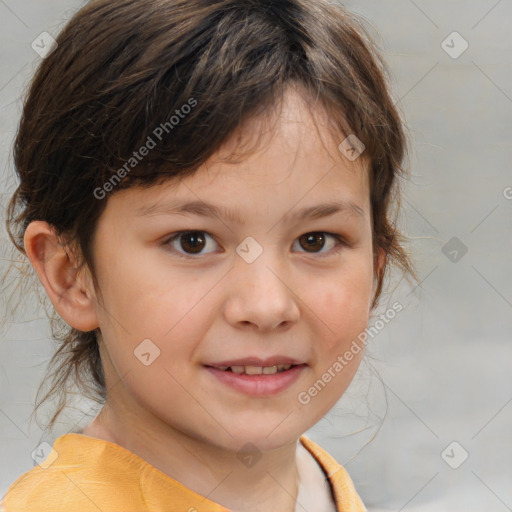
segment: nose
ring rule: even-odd
[[[247,263],[242,260],[237,261],[231,273],[229,295],[225,308],[225,318],[232,325],[238,328],[245,328],[263,332],[268,332],[278,328],[282,329],[289,328],[297,322],[300,316],[299,299],[293,288],[293,283],[290,282],[289,273],[285,271],[284,266],[278,263],[279,256],[272,257],[266,250],[255,262]]]

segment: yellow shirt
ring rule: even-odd
[[[213,502],[189,489],[126,449],[114,443],[76,433],[70,433],[56,438],[53,449],[44,462],[20,476],[9,488],[1,504],[3,512],[228,512],[227,508]],[[360,499],[346,470],[331,456],[318,445],[303,435],[299,440],[319,464],[328,479],[338,512],[367,512]]]

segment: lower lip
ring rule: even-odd
[[[253,396],[260,397],[273,395],[283,391],[295,383],[307,365],[303,364],[292,367],[288,370],[269,375],[261,374],[257,375],[237,374],[230,371],[224,371],[211,367],[205,368],[221,382],[242,393]]]

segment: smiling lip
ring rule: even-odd
[[[251,357],[241,358],[234,360],[227,360],[204,365],[216,368],[228,366],[228,367],[235,366],[273,366],[281,364],[301,365],[303,362],[286,356],[276,355],[263,359],[256,357]]]
[[[252,357],[223,361],[209,365],[204,365],[207,371],[223,384],[228,386],[235,390],[244,394],[256,397],[264,397],[274,395],[283,391],[295,383],[307,366],[306,364],[291,358],[283,356],[276,356],[263,359]],[[292,365],[290,369],[271,374],[257,374],[249,375],[245,373],[238,374],[231,371],[224,371],[219,367],[244,366],[256,366],[261,367],[276,366],[279,365]]]

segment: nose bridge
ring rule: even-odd
[[[284,277],[278,275],[284,273],[285,265],[282,264],[283,255],[280,255],[276,245],[268,243],[271,237],[268,234],[265,239],[268,242],[264,245],[259,243],[255,238],[250,236],[240,243],[236,251],[239,257],[236,264],[237,278],[246,281],[246,285],[253,289],[277,288],[276,292],[284,285],[282,281]]]
[[[287,272],[283,257],[274,245],[264,246],[251,237],[247,237],[237,248],[238,257],[234,269],[234,286],[230,290],[230,298],[227,313],[228,319],[231,323],[248,322],[255,324],[262,329],[270,329],[284,323],[296,322],[299,312],[295,296],[287,283]]]

